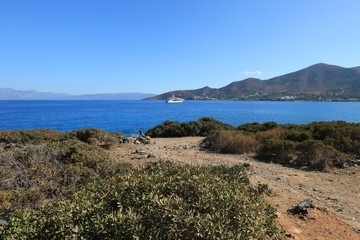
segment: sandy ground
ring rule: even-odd
[[[184,138],[162,138],[152,139],[150,144],[123,144],[112,150],[111,155],[115,160],[129,162],[135,165],[140,165],[150,161],[169,161],[185,163],[193,165],[202,164],[238,164],[249,163],[251,167],[247,170],[252,184],[265,183],[272,189],[272,194],[267,198],[273,207],[277,209],[279,225],[288,233],[292,234],[292,239],[314,239],[360,240],[360,167],[354,168],[340,169],[327,173],[301,170],[282,166],[277,164],[266,163],[255,160],[250,154],[241,155],[221,154],[200,150],[199,144],[203,138],[197,137],[188,137]],[[307,217],[301,218],[288,214],[288,209],[308,198],[312,199],[315,204],[316,208],[309,213]]]

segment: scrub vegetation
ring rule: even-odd
[[[170,121],[166,121],[163,123],[150,129],[146,133],[146,135],[156,138],[157,137],[175,137],[198,136],[206,136],[218,130],[228,130],[233,129],[233,126],[223,123],[212,118],[207,117],[203,117],[196,121],[184,122]]]
[[[318,122],[302,125],[289,124],[281,125],[272,122],[268,122],[263,124],[255,123],[251,123],[238,126],[236,130],[226,131],[218,131],[207,136],[203,143],[204,148],[223,153],[235,153],[239,154],[251,152],[255,153],[257,158],[264,161],[272,162],[297,167],[301,167],[312,170],[318,170],[325,171],[334,167],[338,168],[342,167],[351,160],[360,158],[360,124],[339,121],[337,122]]]
[[[82,129],[65,133],[40,129],[28,131],[0,131],[0,239],[278,239],[283,236],[275,224],[275,211],[265,200],[264,195],[269,192],[266,185],[251,186],[242,166],[197,166],[181,165],[168,162],[151,163],[134,169],[128,164],[113,162],[109,156],[109,150],[118,144],[121,134],[111,134],[98,129]]]

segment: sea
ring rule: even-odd
[[[161,101],[129,100],[118,100],[90,101],[82,100],[74,101],[70,100],[60,101],[1,101],[0,102],[0,130],[36,129],[41,128],[68,131],[83,128],[99,128],[111,132],[120,132],[128,136],[138,134],[139,130],[145,131],[168,120],[184,122],[197,120],[202,117],[210,117],[225,123],[235,126],[251,122],[257,122],[261,123],[271,121],[283,124],[288,123],[303,124],[320,121],[335,121],[360,122],[360,102],[315,102],[251,101],[193,101],[189,100],[182,103],[176,103],[168,104]]]

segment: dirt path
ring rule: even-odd
[[[124,144],[111,151],[111,155],[118,161],[125,161],[137,165],[152,161],[166,160],[194,165],[201,164],[237,164],[250,163],[249,178],[253,184],[262,183],[268,184],[272,191],[269,201],[277,210],[279,216],[278,221],[281,226],[296,239],[329,239],[360,240],[360,168],[341,169],[330,173],[312,172],[285,167],[280,165],[256,161],[251,155],[239,155],[211,153],[199,150],[199,144],[203,138],[195,137],[181,138],[152,139],[152,143],[147,145],[137,144]],[[301,219],[296,216],[291,216],[287,212],[291,207],[308,198],[312,199],[317,209],[310,212],[307,218]]]

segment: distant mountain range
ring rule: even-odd
[[[138,100],[154,96],[156,94],[138,93],[111,93],[97,94],[75,95],[65,94],[61,93],[39,92],[34,90],[24,91],[20,91],[9,88],[0,88],[0,100]]]
[[[163,94],[147,98],[149,100],[164,100],[174,95],[189,100],[205,100],[209,99],[228,100],[300,100],[335,101],[360,101],[360,67],[348,68],[320,63],[298,71],[266,80],[262,80],[254,78],[250,78],[233,82],[228,85],[221,88],[215,88],[205,87],[193,90],[179,90],[163,93]]]

